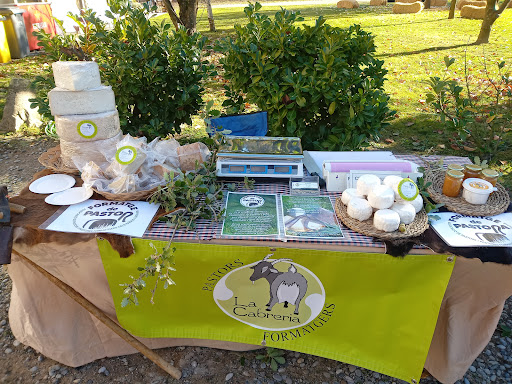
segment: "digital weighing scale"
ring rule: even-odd
[[[221,146],[217,158],[217,163],[216,174],[220,177],[263,177],[280,178],[303,177],[303,159],[301,143],[299,138],[279,137],[239,136],[230,136],[226,138],[226,143]]]

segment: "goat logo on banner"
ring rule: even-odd
[[[318,277],[306,268],[286,258],[271,259],[272,253],[260,260],[233,270],[217,282],[213,292],[214,299],[218,306],[229,316],[241,322],[262,330],[278,331],[296,328],[304,325],[314,320],[321,312],[325,303],[325,290]]]

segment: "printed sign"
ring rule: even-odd
[[[118,162],[123,165],[127,165],[131,163],[136,159],[137,155],[137,151],[135,147],[131,146],[123,146],[117,150],[115,157]]]
[[[283,331],[303,326],[315,319],[321,312],[325,303],[325,293],[322,283],[311,271],[289,259],[270,258],[274,255],[270,254],[260,261],[237,268],[231,271],[218,281],[213,291],[213,296],[216,303],[223,312],[234,319],[255,328],[271,331]]]
[[[453,247],[499,247],[512,246],[512,213],[504,213],[499,215],[487,217],[479,216],[469,216],[448,212],[434,214],[441,218],[431,222],[431,226],[446,243]]]
[[[230,192],[227,197],[225,218],[223,224],[222,231],[222,235],[227,236],[275,236],[279,235],[277,207],[277,196],[272,194],[256,194],[234,193]]]
[[[148,276],[146,288],[137,293],[138,305],[123,306],[125,284],[131,281],[129,277],[156,251],[161,252],[168,242],[145,239],[134,239],[135,254],[127,258],[120,258],[107,241],[99,240],[98,245],[120,324],[134,336],[150,338],[159,337],[204,339],[252,344],[312,354],[357,365],[411,382],[419,382],[438,316],[440,306],[454,263],[452,258],[445,255],[409,255],[404,258],[395,258],[384,254],[325,251],[295,248],[276,248],[249,246],[239,241],[230,241],[231,245],[198,244],[173,242],[176,270],[171,277],[176,284],[165,289],[160,285],[151,300],[158,276]]]
[[[327,196],[295,196],[281,195],[283,225],[286,236],[306,238],[318,238],[336,240],[344,237],[342,232],[338,224],[330,198]]]
[[[96,125],[93,121],[85,120],[80,122],[77,126],[77,130],[79,135],[84,138],[86,139],[90,139],[94,138],[97,134],[98,130]]]
[[[77,233],[113,233],[141,238],[158,209],[160,205],[137,201],[114,201],[88,200],[82,203],[70,206],[44,229],[57,231]]]

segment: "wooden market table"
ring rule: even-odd
[[[71,366],[79,366],[100,358],[135,353],[134,349],[38,273],[27,266],[13,253],[8,272],[13,282],[9,318],[13,334],[20,342],[61,363]],[[512,294],[512,266],[461,257],[457,257],[443,300],[424,367],[442,383],[452,383],[461,378],[488,343],[496,328],[505,302]],[[73,288],[110,317],[116,320],[116,310],[96,239],[93,235],[64,234],[36,229],[52,214],[47,211],[35,212],[45,196],[31,194],[26,188],[13,202],[28,206],[33,214],[15,219],[15,240],[13,249],[31,260]],[[247,239],[237,240],[220,238],[218,225],[213,227],[207,223],[199,223],[197,233],[178,232],[175,237],[177,242],[193,244],[268,247],[269,251],[274,248],[324,250],[355,254],[359,252],[385,254],[385,244],[343,228],[348,237],[343,242],[302,241],[256,241]],[[139,338],[150,348],[174,346],[203,346],[241,351],[256,349],[259,345],[195,338]],[[156,223],[143,237],[147,239],[169,239],[170,231],[164,224]],[[262,185],[255,192],[288,194],[287,184]],[[408,254],[434,255],[433,251],[425,247],[415,247]],[[121,251],[126,242],[116,248]]]

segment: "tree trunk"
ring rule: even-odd
[[[458,0],[452,0],[450,7],[448,19],[454,19],[456,5],[456,1]]]
[[[485,44],[489,43],[489,39],[491,30],[493,24],[496,20],[507,7],[511,0],[505,0],[496,11],[496,5],[498,0],[487,0],[486,10],[484,19],[482,23],[479,35],[475,44]]]
[[[205,0],[207,8],[209,25],[210,27],[210,31],[212,32],[216,31],[215,25],[212,8],[211,4],[211,0]]]
[[[172,5],[171,0],[163,0],[163,3],[166,10],[169,15],[171,20],[173,23],[176,30],[178,30],[179,26],[179,25],[183,25],[183,23],[178,16],[175,11],[173,6]]]
[[[424,3],[424,9],[430,9],[431,7],[431,0],[425,0]]]
[[[196,33],[196,27],[198,4],[198,0],[177,0],[180,8],[179,14],[180,18],[187,30],[189,34]]]

